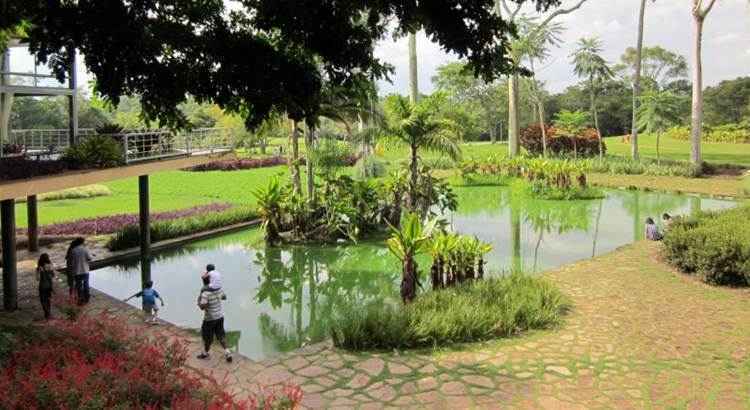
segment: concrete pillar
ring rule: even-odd
[[[141,268],[142,284],[151,279],[150,262],[151,241],[150,234],[150,228],[149,179],[148,175],[143,175],[139,177],[139,215],[140,237],[140,246]]]
[[[0,201],[0,226],[2,245],[2,255],[3,303],[5,311],[12,311],[17,309],[17,295],[18,291],[17,286],[16,242],[15,229],[15,201],[14,199]]]
[[[27,197],[27,216],[28,248],[29,252],[37,252],[39,249],[39,234],[37,204],[37,195],[32,195]]]

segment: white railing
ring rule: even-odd
[[[33,154],[46,152],[52,154],[58,154],[65,150],[69,145],[69,129],[16,129],[10,131],[10,139],[9,143],[20,146],[27,153]],[[79,139],[96,134],[95,129],[83,128],[78,130]]]
[[[175,134],[169,131],[151,131],[121,134],[113,136],[122,142],[125,155],[125,163],[131,163],[180,156],[202,155],[233,150],[233,139],[231,131],[223,128],[202,128]]]
[[[203,128],[175,133],[165,130],[141,130],[125,133],[108,135],[122,145],[125,163],[131,163],[180,156],[203,155],[229,151],[234,148],[234,140],[231,130],[220,128]],[[21,147],[21,154],[33,157],[59,158],[60,154],[69,146],[69,131],[65,129],[26,129],[11,131],[9,144],[14,144]],[[79,142],[97,134],[94,129],[79,129]],[[0,151],[0,157],[19,154],[14,152],[4,152]]]

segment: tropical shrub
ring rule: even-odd
[[[548,155],[571,157],[576,149],[578,157],[592,157],[599,155],[599,143],[595,128],[583,128],[573,137],[563,134],[557,129],[551,126],[547,126],[546,129]],[[543,152],[543,148],[541,126],[538,124],[532,124],[521,131],[520,142],[523,148],[532,156],[540,156]],[[606,153],[606,143],[602,140],[602,148],[604,153]]]
[[[107,122],[102,124],[95,129],[96,133],[102,135],[109,135],[120,134],[124,132],[124,127],[114,123]]]
[[[431,237],[437,223],[435,219],[424,225],[418,215],[413,213],[407,213],[401,221],[401,227],[390,226],[391,232],[391,237],[385,241],[390,252],[402,262],[402,279],[400,288],[400,292],[403,303],[408,303],[412,301],[416,298],[416,291],[419,284],[418,275],[418,266],[416,260],[417,255],[427,252],[430,245]]]
[[[532,329],[548,328],[559,324],[569,304],[566,298],[546,280],[516,273],[503,278],[490,278],[480,281],[470,281],[455,287],[431,291],[408,305],[397,306],[381,303],[377,303],[340,310],[332,322],[331,334],[335,346],[351,350],[396,349],[445,346],[457,343],[482,341],[502,337],[507,337]]]
[[[65,171],[68,167],[68,162],[60,160],[34,160],[23,157],[8,157],[0,159],[0,180],[6,180],[25,179],[40,176],[57,174]]]
[[[158,337],[153,340],[126,326],[118,318],[106,315],[93,317],[83,316],[74,321],[60,320],[20,333],[12,352],[8,356],[0,373],[0,387],[5,390],[0,399],[0,408],[9,409],[116,408],[188,408],[265,409],[269,408],[292,409],[299,405],[303,394],[298,386],[289,385],[278,391],[267,390],[263,393],[245,398],[235,398],[217,384],[186,367],[187,346]]]
[[[565,159],[552,159],[517,157],[509,158],[501,156],[490,157],[483,162],[472,162],[462,167],[462,177],[470,182],[478,175],[486,177],[493,176],[505,181],[515,178],[524,179],[527,183],[525,187],[538,198],[545,199],[588,199],[601,197],[601,192],[589,187],[587,174],[591,169],[591,161],[576,161]],[[520,186],[524,184],[515,184]]]
[[[634,175],[670,176],[697,177],[710,170],[706,164],[700,166],[696,166],[686,161],[662,160],[658,163],[656,160],[643,158],[639,161],[635,161],[631,159],[617,156],[606,157],[603,161],[595,160],[585,160],[586,164],[593,172],[602,173]]]
[[[117,141],[107,136],[99,135],[83,138],[79,143],[67,148],[63,155],[62,159],[68,163],[71,168],[76,169],[99,168],[105,168],[118,166],[124,164],[125,160],[123,148]]]
[[[663,241],[666,259],[685,273],[696,274],[706,283],[721,285],[750,285],[750,206],[744,206],[736,209],[714,212],[703,212],[695,216],[676,219],[667,232]]]
[[[384,231],[390,224],[398,227],[402,211],[409,202],[410,183],[408,171],[395,172],[386,180],[355,180],[348,176],[322,176],[322,183],[315,185],[314,201],[294,193],[290,185],[283,186],[276,180],[271,180],[267,186],[252,192],[258,200],[260,217],[263,221],[267,241],[273,244],[281,241],[294,242],[314,241],[331,242],[342,240],[355,241],[362,237]],[[417,181],[415,202],[420,215],[425,216],[456,209],[457,199],[450,186],[434,177],[424,168]]]
[[[239,207],[222,212],[213,212],[177,219],[158,221],[150,225],[150,234],[152,242],[157,242],[220,228],[245,222],[253,221],[260,216],[255,208]],[[137,247],[140,242],[140,228],[138,223],[126,226],[114,233],[106,245],[108,249],[115,251]]]
[[[713,127],[705,126],[701,136],[703,142],[730,143],[750,143],[750,121],[745,121],[740,123],[733,123],[725,124]],[[678,140],[688,141],[690,138],[690,128],[686,126],[679,126],[671,128],[665,132],[664,136]]]
[[[387,173],[387,164],[373,155],[369,155],[359,159],[355,165],[355,175],[358,179],[362,180],[370,178],[379,178],[385,176]]]

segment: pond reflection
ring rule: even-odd
[[[369,301],[398,302],[397,287],[401,268],[384,246],[382,239],[346,246],[300,246],[266,247],[258,230],[249,230],[155,254],[149,266],[155,287],[165,299],[166,305],[160,312],[161,318],[193,330],[200,327],[202,315],[195,303],[200,286],[200,274],[208,263],[214,263],[223,274],[224,290],[228,297],[225,305],[226,329],[231,332],[232,343],[238,351],[252,358],[260,359],[326,338],[331,319],[336,311]],[[586,201],[541,201],[513,194],[508,188],[490,187],[456,188],[460,203],[459,210],[447,218],[457,232],[474,235],[494,246],[487,258],[489,274],[501,274],[512,269],[537,272],[604,253],[643,237],[644,220],[648,216],[657,217],[663,213],[686,214],[701,209],[731,208],[733,202],[676,195],[630,191],[608,191],[606,198]],[[140,287],[140,264],[137,259],[128,263],[99,270],[92,275],[91,285],[119,299],[128,296]],[[429,265],[428,257],[422,257],[419,265],[424,271]]]

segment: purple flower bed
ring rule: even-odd
[[[46,225],[40,227],[40,235],[47,235],[62,236],[69,235],[93,235],[110,234],[119,230],[128,225],[139,224],[139,214],[120,214],[110,216],[95,218],[88,218],[69,222]],[[212,204],[172,211],[163,212],[151,214],[151,221],[179,219],[207,213],[220,212],[230,209],[234,205],[221,203]],[[22,234],[26,232],[26,229],[18,229],[18,233]]]
[[[213,171],[231,171],[269,167],[287,164],[287,158],[280,156],[274,156],[272,157],[229,160],[216,161],[194,167],[188,169],[188,171],[198,172]]]

